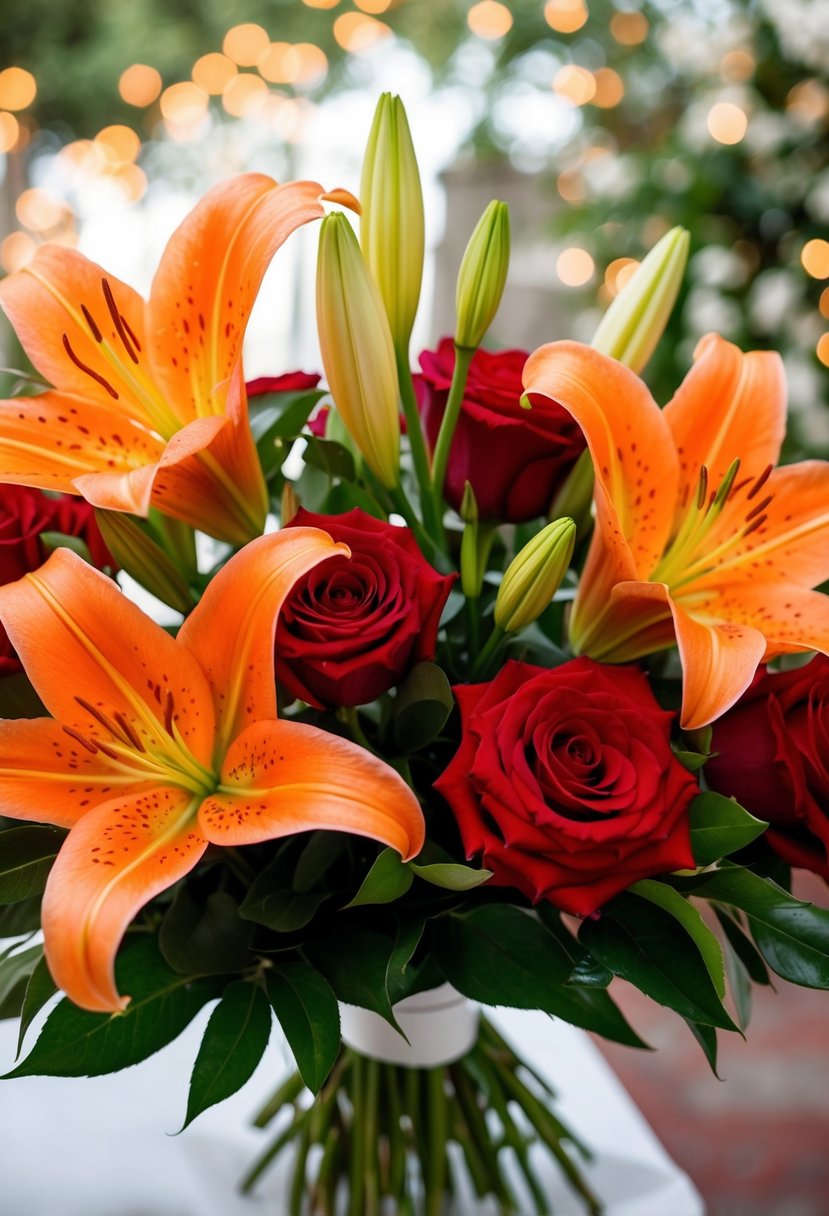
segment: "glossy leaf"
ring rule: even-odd
[[[737,1029],[724,1008],[696,945],[676,919],[655,906],[638,899],[619,897],[597,919],[585,921],[580,930],[580,939],[593,955],[618,976],[629,981],[657,1002],[673,1009],[687,1019],[725,1029]]]
[[[16,1055],[19,1055],[25,1035],[34,1018],[43,1008],[57,990],[48,968],[45,958],[41,958],[36,964],[28,980],[20,1013],[20,1023]]]
[[[251,1078],[267,1046],[272,1022],[271,1010],[261,987],[254,983],[239,981],[228,986],[210,1016],[192,1072],[186,1115],[182,1130],[205,1110],[235,1093]]]
[[[691,803],[690,814],[692,849],[696,863],[701,866],[707,866],[748,845],[765,831],[769,824],[756,818],[734,801],[713,792],[702,792]]]
[[[572,969],[567,981],[571,985],[594,988],[607,988],[613,978],[612,973],[595,959],[590,954],[564,924],[560,912],[549,903],[543,902],[536,907],[536,914],[543,925],[557,940],[566,952],[570,960]]]
[[[12,953],[7,953],[0,963],[0,1017],[5,1018],[18,1016],[23,1002],[26,987],[33,971],[43,955],[43,946],[38,944]]]
[[[293,932],[308,925],[329,893],[329,889],[297,891],[293,884],[293,869],[296,859],[295,851],[290,844],[280,849],[275,859],[256,876],[239,908],[239,913],[242,918],[265,926],[277,932]]]
[[[636,1046],[644,1045],[625,1020],[607,992],[565,986],[573,968],[570,956],[536,918],[508,905],[483,905],[463,915],[451,914],[441,924],[436,936],[438,958],[446,979],[467,997],[488,1005],[504,1005],[516,1008],[539,1009],[614,1040]]]
[[[685,1019],[688,1026],[704,1053],[714,1076],[720,1079],[717,1070],[717,1055],[718,1049],[717,1032],[714,1027]]]
[[[159,930],[159,945],[166,961],[177,973],[185,975],[225,974],[241,970],[249,960],[249,948],[253,931],[252,923],[241,920],[236,902],[227,892],[217,891],[209,894],[203,904],[199,902],[188,885],[181,884]]]
[[[0,938],[11,938],[35,931],[40,928],[40,897],[38,896],[17,903],[0,907]]]
[[[55,828],[37,825],[27,825],[0,832],[0,904],[11,904],[39,895],[43,892],[50,869],[65,837],[65,833]]]
[[[440,667],[430,662],[420,662],[412,669],[399,689],[394,705],[393,734],[395,744],[402,753],[416,752],[426,746],[440,734],[454,706],[454,699],[448,678]]]
[[[716,908],[715,911],[726,938],[734,953],[741,962],[752,982],[763,985],[771,985],[769,972],[761,956],[749,938],[737,924],[730,913],[724,909]]]
[[[388,904],[405,895],[413,881],[413,875],[409,867],[401,861],[399,853],[394,849],[386,848],[377,857],[353,899],[344,907],[349,908],[367,905],[377,905]]]
[[[473,868],[462,864],[447,862],[439,862],[420,865],[411,861],[408,866],[414,874],[430,884],[447,890],[461,892],[471,890],[485,883],[492,875],[492,871]]]
[[[721,1000],[725,998],[725,967],[721,948],[715,935],[702,919],[698,910],[681,894],[665,883],[649,879],[639,881],[629,889],[632,893],[655,904],[674,917],[682,926],[695,943],[706,966],[716,991]]]
[[[117,1071],[147,1058],[176,1038],[206,1002],[218,995],[221,989],[216,980],[187,978],[173,972],[163,959],[153,937],[141,935],[127,941],[115,966],[119,990],[132,996],[132,1000],[123,1013],[115,1015],[90,1013],[75,1006],[66,998],[52,1011],[29,1055],[9,1073],[7,1077],[42,1075],[65,1076],[95,1076]]]
[[[340,1046],[340,1025],[337,999],[330,985],[321,973],[305,960],[297,959],[279,963],[267,976],[267,989],[270,1002],[291,1049],[304,1084],[315,1094],[319,1092],[336,1060]]]
[[[307,944],[305,950],[310,960],[325,976],[340,1001],[372,1010],[388,1021],[391,1025],[396,1026],[386,986],[387,970],[395,942],[383,934],[369,930],[355,929],[332,934],[323,939]]]
[[[724,945],[724,958],[729,990],[736,1014],[738,1024],[744,1032],[747,1028],[751,1019],[753,995],[751,981],[745,966],[726,938]]]

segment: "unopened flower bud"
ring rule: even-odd
[[[382,296],[394,344],[407,351],[420,296],[424,256],[424,211],[420,177],[404,105],[399,97],[384,92],[379,99],[367,146],[362,168],[360,241],[365,260]]]
[[[388,490],[399,482],[400,433],[397,374],[393,344],[381,296],[367,268],[354,232],[344,214],[337,211],[326,217],[321,224],[317,278],[317,317],[322,361],[333,400],[345,426],[369,468]]]
[[[300,508],[300,503],[292,483],[286,480],[282,490],[280,502],[280,522],[284,526],[290,523],[296,515]]]
[[[611,304],[599,325],[592,342],[595,349],[618,360],[637,373],[644,368],[664,332],[679,291],[687,262],[690,242],[689,232],[681,227],[674,227],[656,244]]]
[[[549,605],[568,569],[574,548],[576,529],[572,518],[560,518],[547,525],[519,552],[505,572],[496,600],[494,614],[495,624],[505,632],[516,633],[533,623]]]
[[[95,515],[102,536],[117,565],[163,603],[186,615],[194,606],[194,598],[186,582],[168,555],[143,529],[131,516],[120,512],[98,509]]]
[[[473,350],[479,346],[497,312],[505,286],[510,254],[510,235],[509,210],[506,203],[494,200],[488,204],[469,241],[459,270],[456,292],[456,309],[457,317],[455,343],[458,347]]]

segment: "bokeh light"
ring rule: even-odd
[[[819,310],[822,316],[829,319],[829,286],[822,291],[819,302]]]
[[[141,108],[151,105],[159,96],[162,89],[162,78],[159,72],[155,68],[145,64],[136,63],[127,68],[121,75],[119,79],[119,93],[124,102],[135,107]]]
[[[595,91],[591,100],[593,104],[601,108],[612,108],[620,103],[624,95],[624,84],[620,75],[611,68],[604,67],[597,70],[594,75],[595,85]]]
[[[360,53],[366,51],[391,34],[390,28],[384,23],[366,14],[355,12],[349,12],[343,14],[336,19],[333,26],[333,32],[335,39],[344,50],[353,53]]]
[[[732,102],[722,101],[714,104],[708,113],[707,122],[708,131],[715,140],[725,145],[733,145],[739,143],[745,135],[748,125],[748,119],[744,109]]]
[[[574,205],[583,202],[585,198],[585,187],[583,177],[577,169],[568,169],[559,174],[557,181],[557,189],[560,196],[567,202]]]
[[[96,135],[95,140],[98,144],[102,145],[105,151],[105,155],[115,163],[130,163],[136,160],[141,147],[141,140],[137,133],[131,128],[120,124],[116,124],[104,128]]]
[[[67,211],[66,205],[44,189],[34,187],[24,190],[18,197],[15,206],[15,213],[20,224],[31,232],[44,233],[58,226],[65,218]]]
[[[597,84],[594,74],[584,67],[572,64],[568,64],[559,69],[554,78],[552,86],[554,91],[560,96],[574,105],[579,106],[584,105],[591,101],[596,94]]]
[[[17,231],[9,234],[0,244],[0,266],[9,274],[21,269],[31,261],[37,249],[37,242],[27,233]]]
[[[642,12],[635,11],[631,12],[615,12],[610,21],[610,31],[612,36],[620,45],[633,46],[641,44],[646,38],[649,31],[649,23],[647,18]]]
[[[544,9],[544,17],[548,25],[558,33],[572,33],[582,28],[588,20],[588,10],[584,0],[547,0]]]
[[[563,285],[570,287],[577,287],[582,286],[589,282],[594,273],[595,266],[594,259],[587,250],[579,247],[569,247],[559,254],[556,263],[556,274]]]
[[[209,99],[207,93],[193,82],[180,82],[166,88],[160,98],[160,110],[165,119],[180,126],[188,126],[198,123],[205,116]]]
[[[388,10],[391,5],[391,0],[354,0],[355,6],[367,14],[378,15]]]
[[[819,280],[829,278],[829,241],[819,238],[815,238],[806,242],[801,251],[801,264],[808,275]]]
[[[324,78],[328,69],[328,59],[321,48],[311,43],[301,43],[294,45],[283,42],[275,42],[270,44],[258,61],[258,69],[263,78],[273,83],[287,83],[310,86],[320,83]]]
[[[829,332],[822,334],[816,345],[816,353],[818,358],[825,366],[829,367]]]
[[[628,257],[623,257],[614,260],[607,267],[605,271],[605,284],[611,297],[616,297],[635,273],[639,265],[638,260]]]
[[[222,94],[222,104],[227,113],[235,117],[247,117],[252,115],[260,108],[268,93],[267,85],[261,77],[248,73],[235,76],[228,84]]]
[[[808,124],[819,122],[829,115],[829,88],[819,80],[812,78],[800,82],[791,89],[787,98],[787,110],[794,117]]]
[[[262,26],[252,23],[244,23],[233,27],[227,31],[223,41],[223,50],[225,55],[240,66],[252,67],[256,65],[259,57],[268,48],[270,41],[268,33]]]
[[[473,34],[487,40],[496,40],[505,36],[512,26],[513,18],[508,8],[496,0],[481,0],[470,8],[467,14],[467,24]]]
[[[745,50],[737,49],[725,53],[720,64],[720,73],[724,81],[731,83],[744,82],[752,77],[756,68],[756,63],[753,56]]]
[[[14,149],[17,143],[20,132],[20,125],[14,115],[9,113],[0,112],[0,154],[4,154]]]
[[[219,52],[211,52],[200,57],[193,66],[192,73],[193,82],[208,94],[213,95],[221,95],[228,83],[237,73],[236,65],[229,57]]]
[[[37,92],[37,86],[35,78],[32,74],[23,68],[12,66],[0,72],[0,108],[9,111],[20,111],[30,106],[35,99]]]
[[[331,9],[337,6],[340,2],[340,0],[303,0],[303,2],[307,7],[315,9]]]

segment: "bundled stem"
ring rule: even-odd
[[[535,1154],[540,1148],[554,1159],[591,1216],[602,1210],[567,1145],[586,1158],[587,1151],[549,1109],[553,1094],[547,1082],[522,1061],[484,1017],[477,1042],[466,1056],[451,1064],[423,1070],[382,1063],[344,1047],[329,1080],[314,1100],[296,1076],[283,1084],[254,1121],[263,1128],[287,1110],[290,1118],[242,1182],[247,1191],[290,1145],[294,1148],[288,1189],[291,1216],[379,1216],[380,1212],[401,1216],[440,1216],[458,1183],[458,1160],[449,1154],[454,1143],[468,1181],[480,1201],[492,1196],[503,1216],[547,1216],[552,1212]],[[311,1153],[316,1144],[323,1152]]]

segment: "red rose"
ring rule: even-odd
[[[359,705],[371,701],[399,682],[415,662],[434,657],[440,617],[455,577],[439,575],[424,559],[409,529],[381,522],[357,508],[336,517],[300,510],[288,526],[310,526],[323,529],[336,540],[349,544],[351,559],[339,555],[326,560],[297,583],[281,611],[276,636],[276,681],[290,694],[320,708]]]
[[[246,383],[247,397],[253,397],[266,394],[284,392],[294,392],[315,389],[321,379],[321,375],[297,371],[276,376],[265,376],[256,378]]]
[[[546,514],[558,489],[585,446],[581,431],[566,410],[544,398],[534,397],[532,410],[519,406],[523,391],[522,372],[528,353],[516,349],[492,353],[479,348],[472,360],[464,397],[452,443],[444,491],[447,501],[458,511],[467,479],[475,492],[481,518],[518,523]],[[444,412],[455,362],[453,339],[443,338],[436,351],[424,351],[420,356],[422,375],[414,377],[428,443],[434,450]]]
[[[87,544],[93,563],[99,568],[115,564],[105,545],[95,520],[93,506],[68,494],[50,497],[41,491],[21,486],[1,484],[0,489],[0,586],[15,581],[42,565],[47,556],[39,537],[44,532],[57,532],[82,538]],[[4,629],[0,625],[0,676],[14,673],[22,669]]]
[[[550,670],[512,661],[489,684],[455,687],[464,725],[460,749],[435,786],[450,804],[458,822],[468,858],[479,857],[483,866],[495,872],[491,884],[518,888],[534,903],[547,900],[565,911],[583,916],[592,914],[611,897],[641,878],[694,865],[687,810],[698,789],[695,779],[672,754],[669,738],[673,715],[659,708],[644,673],[633,667],[609,667],[584,657]]]
[[[789,864],[817,872],[829,881],[829,659],[820,655],[801,668],[773,674],[762,669],[737,705],[713,725],[712,751],[716,753],[705,765],[705,778],[712,789],[733,798],[753,814],[772,823],[764,838]]]

